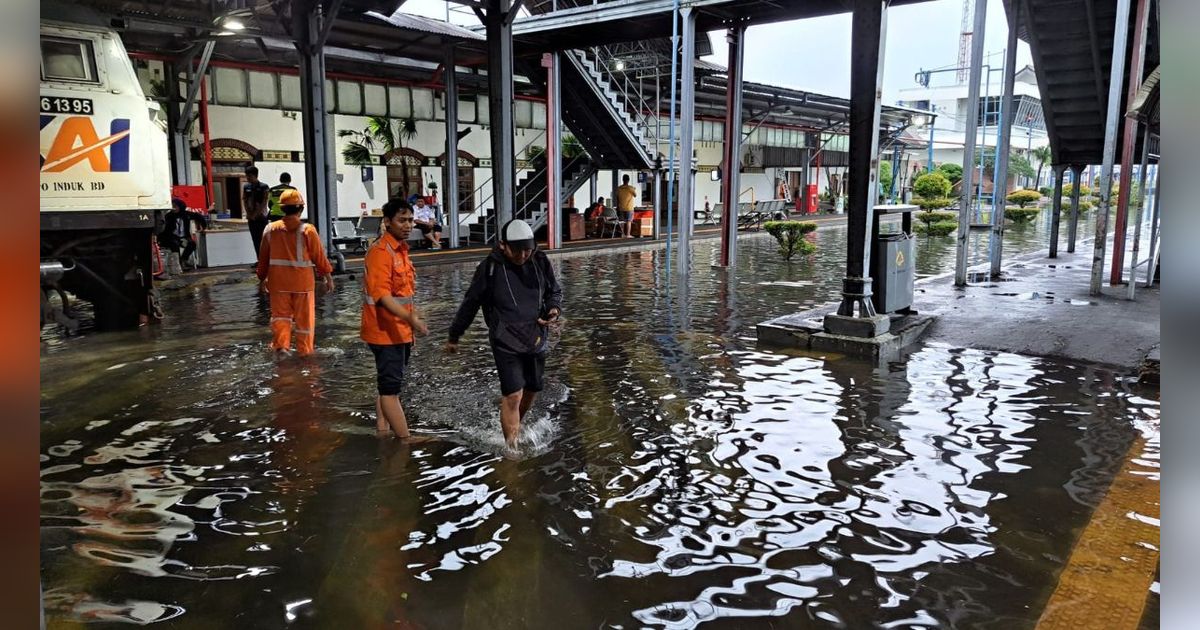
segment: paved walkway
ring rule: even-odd
[[[1126,287],[1104,287],[1102,296],[1088,295],[1092,248],[1079,247],[1074,255],[1060,252],[1059,258],[1035,257],[1014,262],[1005,268],[1002,281],[977,283],[961,289],[953,286],[953,273],[928,279],[916,285],[915,308],[923,314],[937,315],[923,339],[927,342],[942,342],[953,346],[1011,352],[1025,355],[1083,361],[1129,369],[1135,369],[1159,342],[1159,288],[1137,288],[1135,301],[1125,300]]]

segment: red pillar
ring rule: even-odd
[[[1134,155],[1138,133],[1136,119],[1125,117],[1123,125],[1122,150],[1117,213],[1115,219],[1112,264],[1110,272],[1110,285],[1122,284],[1123,279],[1123,261],[1125,241],[1127,229],[1127,220]],[[1148,0],[1137,0],[1133,46],[1125,108],[1126,110],[1132,106],[1143,80],[1145,59],[1148,13],[1149,4]]]
[[[204,179],[206,186],[208,202],[210,206],[215,203],[212,164],[212,155],[208,108],[207,85],[206,77],[201,76],[201,80],[199,109],[204,143]]]

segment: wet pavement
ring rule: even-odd
[[[42,573],[49,624],[167,621],[171,627],[504,628],[547,627],[1034,627],[1114,479],[1133,474],[1157,481],[1158,393],[1107,367],[939,343],[924,344],[882,369],[845,357],[811,355],[756,346],[753,326],[771,316],[826,304],[840,291],[844,229],[821,229],[815,256],[785,264],[766,235],[742,239],[736,281],[709,267],[717,243],[698,242],[687,295],[662,282],[663,250],[574,256],[555,261],[565,284],[566,319],[547,362],[548,388],[523,431],[519,461],[502,458],[493,369],[479,320],[458,356],[444,357],[437,348],[472,271],[471,264],[421,268],[417,295],[436,334],[418,343],[404,398],[412,426],[440,440],[408,448],[373,436],[374,373],[370,352],[358,340],[357,283],[343,277],[337,292],[318,301],[317,357],[276,362],[266,351],[268,308],[250,283],[192,287],[166,296],[167,320],[159,327],[65,339],[47,332],[42,361]],[[953,265],[953,239],[925,239],[918,247],[918,271],[930,277]],[[1033,252],[1044,240],[1041,224],[1009,233],[1008,255]]]

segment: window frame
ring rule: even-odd
[[[90,38],[82,37],[72,37],[60,35],[42,35],[39,39],[39,63],[40,81],[45,82],[76,84],[99,85],[103,83],[99,61],[96,54],[96,41]],[[70,44],[78,44],[84,55],[85,69],[91,77],[87,79],[79,79],[67,77],[53,77],[47,76],[45,66],[45,55],[41,45],[48,41]]]

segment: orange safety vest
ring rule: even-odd
[[[407,254],[408,248],[406,243],[401,243],[386,232],[369,248],[364,261],[364,271],[362,287],[363,309],[360,336],[362,340],[370,344],[391,345],[414,342],[411,326],[377,303],[384,296],[389,295],[402,305],[412,308],[415,291],[415,270]]]
[[[303,224],[294,232],[289,232],[282,220],[271,222],[264,234],[259,263],[259,277],[267,277],[269,290],[287,292],[311,292],[315,290],[314,268],[322,274],[332,273],[332,267],[326,257],[315,227],[309,224]]]

